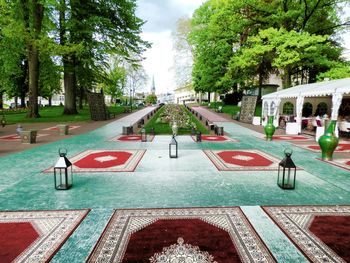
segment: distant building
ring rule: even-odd
[[[207,100],[207,93],[202,93],[204,94],[198,93],[196,93],[193,89],[191,84],[188,84],[188,85],[181,87],[177,88],[174,90],[175,94],[174,102],[178,104],[189,103],[196,103]]]
[[[155,90],[155,86],[154,75],[152,79],[151,93],[151,94],[155,94],[156,88]]]
[[[158,103],[166,103],[164,104],[170,103],[174,103],[175,95],[172,93],[166,92],[168,93],[157,94],[157,99]]]

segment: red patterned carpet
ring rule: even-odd
[[[314,143],[315,144],[293,144],[296,146],[305,149],[315,152],[321,152],[321,149],[319,145]],[[350,152],[350,143],[346,142],[340,142],[335,150],[335,152]]]
[[[350,206],[293,206],[289,207],[262,207],[283,231],[312,262],[350,262]]]
[[[19,135],[15,134],[10,134],[12,135],[8,135],[0,137],[0,141],[20,141],[21,139],[21,137]],[[40,137],[47,136],[50,134],[37,134],[36,138],[37,136],[37,138]]]
[[[144,263],[149,262],[153,263],[160,262],[195,262],[212,263],[216,262],[225,263],[248,262],[275,262],[275,260],[254,230],[238,206],[231,208],[199,208],[177,209],[148,209],[126,210],[116,210],[90,256],[87,262],[133,262]]]
[[[272,139],[272,140],[281,141],[307,141],[314,140],[314,138],[312,137],[300,135],[274,135]],[[260,138],[265,140],[267,138],[264,136],[260,137]]]
[[[56,126],[52,126],[54,127],[51,127],[43,129],[43,130],[58,131],[58,127]],[[71,130],[76,129],[82,126],[73,125],[69,125],[69,128],[67,129]]]
[[[203,150],[204,152],[217,168],[218,170],[223,171],[249,170],[278,170],[278,165],[281,160],[262,152],[258,150]]]
[[[0,262],[48,262],[68,238],[84,218],[90,210],[67,210],[65,211],[30,211],[0,212]]]
[[[87,150],[73,157],[67,157],[73,165],[73,171],[76,172],[133,172],[142,158],[146,150]],[[47,172],[53,172],[53,167],[52,167],[44,171]]]
[[[343,159],[333,159],[332,161],[323,161],[325,162],[329,163],[330,164],[335,165],[335,166],[343,168],[343,169],[348,170],[350,171],[350,158],[343,158],[345,159],[341,158]],[[316,158],[322,161],[322,159],[318,158]]]
[[[130,142],[134,141],[136,142],[140,142],[141,140],[141,135],[119,135],[109,140],[109,141],[113,141]],[[154,137],[154,135],[147,135],[147,141],[149,142],[153,141]]]
[[[212,135],[214,136],[208,135],[202,135],[201,137],[202,141],[213,142],[229,142],[229,141],[233,142],[237,142],[238,141],[227,136],[216,136]],[[194,141],[196,141],[196,136],[191,136]]]

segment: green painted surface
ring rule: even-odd
[[[240,142],[212,143],[195,143],[190,136],[178,136],[179,148],[179,159],[168,159],[168,146],[171,136],[156,136],[153,142],[113,142],[107,140],[119,134],[127,122],[116,121],[89,133],[34,148],[30,150],[0,158],[0,210],[76,209],[81,208],[91,208],[92,210],[80,226],[67,241],[54,258],[52,262],[84,262],[94,246],[115,208],[191,207],[210,206],[241,206],[250,221],[279,262],[306,262],[303,257],[258,206],[264,205],[313,204],[350,204],[350,172],[317,160],[321,154],[294,147],[290,142],[272,141],[268,142],[259,138],[260,134],[231,123],[219,123],[231,138],[236,138]],[[67,148],[69,157],[87,149],[147,149],[135,172],[87,173],[74,173],[74,187],[67,191],[55,191],[53,183],[53,174],[41,172],[54,164],[58,158],[58,150],[61,147]],[[296,190],[284,191],[276,185],[277,171],[218,171],[201,149],[258,149],[281,159],[286,146],[293,149],[292,157],[296,165],[305,170],[297,171]]]

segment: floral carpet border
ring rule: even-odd
[[[223,152],[230,152],[230,150],[203,150],[203,151],[219,171],[277,171],[279,163],[281,160],[275,157],[258,150],[254,150],[242,149],[240,150],[236,150],[238,151],[256,154],[257,155],[270,161],[271,161],[271,165],[267,166],[242,166],[231,164],[229,164],[223,161],[218,155],[218,153]],[[236,151],[231,151],[234,152]]]
[[[350,217],[350,206],[321,206],[263,206],[262,208],[277,225],[311,262],[346,262],[340,257],[318,237],[313,233],[309,229],[314,219],[321,216],[343,216]],[[326,229],[326,231],[331,231],[330,229]]]
[[[114,212],[106,227],[93,250],[87,260],[87,262],[122,262],[126,252],[131,235],[149,226],[159,220],[198,219],[208,224],[225,231],[229,234],[230,240],[234,245],[239,255],[241,262],[276,262],[274,258],[239,207],[230,207],[225,208],[213,207],[211,208],[177,208],[171,209],[167,208],[161,209],[119,209]],[[183,240],[179,237],[178,245],[173,245],[167,248],[163,248],[163,253],[155,253],[149,262],[164,262],[162,261],[156,261],[155,258],[161,259],[168,258],[177,254],[179,249],[192,252],[187,257],[193,256],[193,251],[198,254],[198,247],[194,247],[189,244],[182,245]],[[216,262],[206,253],[201,252],[207,260],[202,262]],[[161,240],[159,236],[153,238]]]
[[[334,157],[332,161],[323,160],[320,158],[316,158],[316,159],[321,161],[332,165],[343,169],[346,170],[350,171],[350,159],[348,158],[337,158],[336,160]]]
[[[0,211],[0,224],[17,223],[29,223],[34,228],[38,235],[34,242],[32,243],[13,260],[13,262],[48,262],[53,257],[84,219],[90,211],[90,209],[83,209],[79,210],[48,210],[26,211]]]

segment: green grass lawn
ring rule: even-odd
[[[149,133],[152,127],[153,128],[154,128],[156,134],[172,134],[172,130],[169,124],[170,123],[158,123],[156,122],[159,117],[164,110],[164,108],[161,108],[149,121],[144,127],[145,128],[147,133]],[[181,105],[181,107],[190,117],[192,122],[196,124],[197,130],[198,130],[203,134],[208,134],[210,133],[203,124],[192,115],[185,107]],[[186,135],[191,134],[191,128],[179,128],[178,131],[178,135]]]
[[[78,122],[87,121],[91,120],[88,106],[84,106],[84,109],[78,110],[79,114],[75,115],[63,115],[63,106],[53,106],[49,107],[43,107],[39,109],[40,118],[26,118],[27,113],[26,110],[21,109],[8,111],[10,110],[3,111],[5,115],[6,120],[6,124],[27,123],[34,123],[57,122]],[[124,106],[112,106],[107,109],[112,113],[119,114],[124,113]],[[1,119],[2,112],[0,112],[0,117]]]

